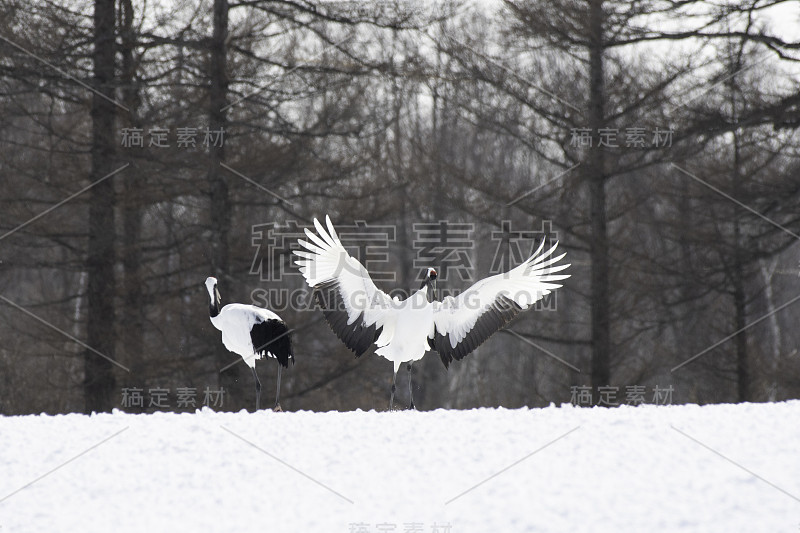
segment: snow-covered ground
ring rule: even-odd
[[[475,533],[536,531],[793,532],[800,530],[800,401],[771,404],[599,408],[485,409],[469,411],[311,413],[217,413],[207,409],[193,414],[124,414],[0,417],[0,533],[23,531],[125,531],[354,532]]]

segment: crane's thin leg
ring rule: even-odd
[[[254,377],[255,381],[256,397],[256,410],[260,410],[260,400],[261,388],[261,384],[256,371],[255,366],[251,367]]]
[[[412,384],[412,364],[410,361],[407,365],[408,377],[409,394],[410,400],[410,404],[409,409],[415,410],[415,407],[413,399]]]
[[[278,412],[282,411],[279,401],[280,390],[281,378],[282,367],[279,361],[278,363],[277,386],[276,398],[275,402],[275,406],[272,410]]]
[[[390,412],[393,408],[393,403],[394,395],[396,391],[396,382],[397,370],[395,370],[393,375],[393,379],[391,388],[390,403]]]

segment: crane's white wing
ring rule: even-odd
[[[554,265],[567,254],[551,257],[558,243],[542,254],[544,239],[538,249],[524,262],[509,272],[492,276],[479,281],[457,297],[448,297],[440,302],[434,302],[434,329],[429,335],[429,345],[437,351],[446,367],[453,359],[460,360],[475,349],[489,337],[508,323],[518,314],[561,285],[553,282],[563,280],[571,276],[558,273],[571,265]]]
[[[376,287],[368,272],[359,261],[349,255],[341,243],[329,217],[326,216],[327,231],[318,220],[314,218],[314,224],[319,236],[307,229],[305,231],[309,241],[300,239],[298,243],[306,249],[293,252],[302,259],[294,261],[311,287],[329,325],[346,346],[355,352],[357,357],[363,354],[378,338],[392,309],[392,298]]]

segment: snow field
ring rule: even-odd
[[[173,530],[360,533],[378,531],[438,533],[552,531],[776,532],[800,530],[800,401],[769,404],[654,406],[603,408],[487,409],[431,412],[219,413],[206,409],[190,414],[160,413],[0,417],[0,533],[23,531],[166,531]]]

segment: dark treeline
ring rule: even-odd
[[[479,279],[515,266],[542,237],[560,240],[572,265],[564,288],[448,370],[431,353],[414,368],[418,409],[528,405],[769,401],[800,397],[800,303],[800,199],[798,42],[785,42],[772,26],[784,1],[761,0],[743,3],[575,0],[485,3],[258,0],[141,3],[130,0],[0,0],[0,413],[190,410],[224,390],[218,409],[253,409],[252,377],[236,354],[227,353],[209,319],[205,277],[218,277],[223,300],[267,305],[293,326],[297,364],[283,375],[282,405],[286,410],[385,409],[391,363],[373,355],[355,359],[309,305],[309,294],[290,257],[297,238],[313,218],[330,214],[347,244],[385,290],[417,288],[427,265],[441,269],[440,289],[453,294]],[[258,368],[268,396],[277,367],[266,360]],[[404,401],[406,372],[400,372],[397,396]]]

